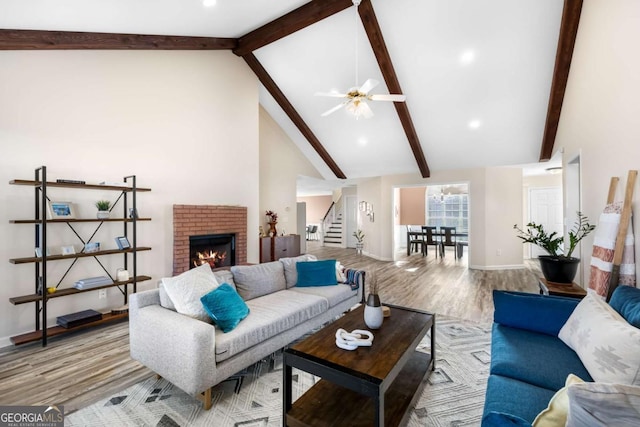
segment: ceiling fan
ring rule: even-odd
[[[330,92],[328,93],[319,92],[314,95],[319,96],[324,96],[346,98],[343,102],[320,115],[323,117],[327,116],[344,107],[349,112],[358,118],[360,117],[369,118],[373,116],[373,112],[366,101],[381,101],[404,102],[406,98],[403,94],[370,94],[368,93],[380,83],[374,79],[367,79],[362,86],[358,87],[358,44],[356,35],[355,52],[355,62],[356,86],[349,89],[347,93]],[[352,0],[356,10],[355,16],[357,23],[358,17],[357,9],[362,0]]]

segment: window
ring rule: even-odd
[[[451,226],[456,227],[457,231],[467,231],[469,223],[468,214],[468,199],[467,184],[462,185],[440,186],[431,186],[427,188],[426,207],[427,218],[425,223],[430,226]]]

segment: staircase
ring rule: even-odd
[[[323,238],[323,242],[324,246],[331,247],[342,247],[342,220],[341,215],[338,215],[334,221],[330,222],[327,228],[325,228]]]

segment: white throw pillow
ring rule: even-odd
[[[568,387],[569,405],[569,411],[566,427],[580,427],[584,426],[595,427],[634,427],[640,425],[640,387],[617,384],[593,383],[574,384]]]
[[[594,380],[600,382],[634,385],[640,385],[640,330],[630,325],[619,314],[597,295],[589,293],[577,306],[559,333],[558,337],[578,354],[581,361]]]
[[[174,305],[177,312],[206,322],[211,323],[211,319],[205,310],[200,300],[201,297],[219,286],[209,264],[204,264],[196,268],[187,271],[177,276],[169,278],[162,278],[162,284],[164,289]]]

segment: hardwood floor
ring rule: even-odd
[[[123,322],[52,339],[44,350],[38,343],[0,349],[0,405],[38,405],[63,404],[68,414],[153,375],[151,371],[129,358],[128,323]],[[450,316],[488,323],[492,320],[493,308],[491,293],[493,289],[515,290],[538,293],[537,278],[540,274],[535,263],[528,263],[526,269],[516,270],[484,271],[467,269],[467,254],[458,260],[449,248],[444,259],[436,258],[431,250],[427,256],[399,254],[399,260],[395,262],[378,261],[363,255],[356,255],[354,249],[346,249],[322,247],[316,242],[308,242],[308,251],[321,259],[335,258],[348,267],[374,271],[378,276],[380,298],[383,303],[402,305]]]

